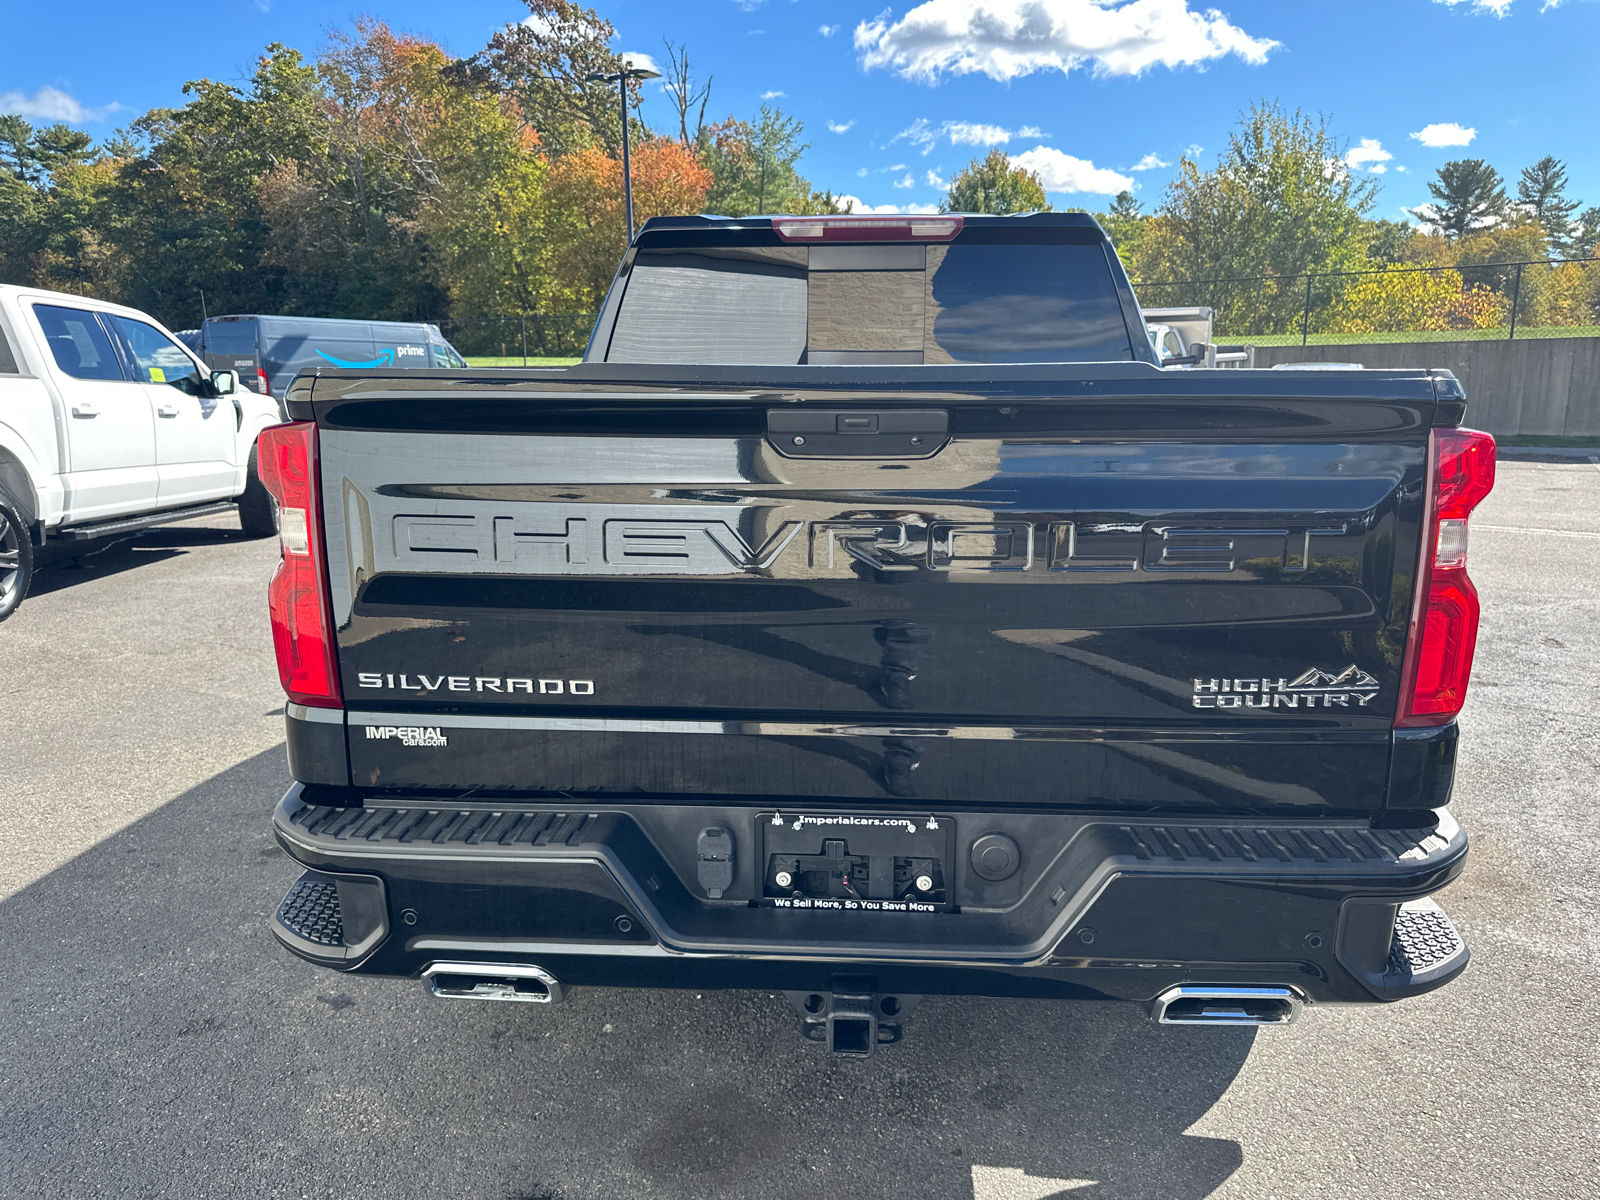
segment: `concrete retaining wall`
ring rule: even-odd
[[[1257,367],[1296,362],[1355,362],[1369,368],[1447,368],[1461,380],[1468,398],[1466,424],[1500,436],[1539,435],[1600,437],[1600,337],[1546,339],[1257,347]]]

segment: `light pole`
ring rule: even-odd
[[[630,80],[641,81],[660,77],[660,73],[649,69],[625,66],[620,72],[606,73],[594,73],[586,76],[585,82],[614,82],[618,84],[621,104],[623,163],[627,242],[631,246],[634,229],[631,177],[629,126],[629,117],[627,97],[627,85]]]

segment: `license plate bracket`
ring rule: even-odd
[[[795,811],[767,811],[756,818],[761,880],[759,906],[806,911],[855,911],[889,913],[957,912],[953,899],[955,824],[952,818],[935,814],[891,814],[864,812]]]

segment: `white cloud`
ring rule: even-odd
[[[765,3],[765,0],[734,0],[735,5],[742,11],[747,13],[755,11]]]
[[[1187,146],[1184,152],[1186,156],[1192,159],[1197,159],[1200,155],[1204,153],[1204,147],[1197,143],[1194,143]]]
[[[1098,168],[1090,161],[1077,158],[1050,147],[1039,146],[1032,150],[1010,156],[1011,165],[1037,173],[1046,191],[1114,195],[1122,190],[1134,190],[1135,180],[1108,169]]]
[[[939,175],[937,171],[933,169],[929,169],[926,173],[926,181],[929,186],[936,189],[946,189],[948,185],[947,181]]]
[[[548,36],[552,31],[552,27],[546,18],[537,14],[531,14],[520,21],[521,25],[530,29],[538,36]]]
[[[887,168],[887,171],[891,172],[896,172],[906,169],[906,164],[902,163],[900,164],[896,164]]]
[[[854,43],[865,69],[884,68],[904,78],[932,83],[947,74],[981,73],[1003,82],[1041,70],[1091,69],[1096,75],[1137,75],[1154,66],[1192,66],[1232,54],[1258,65],[1279,43],[1247,35],[1214,8],[1191,13],[1188,0],[927,0],[893,24],[890,10],[855,27]]]
[[[1476,135],[1476,127],[1466,127],[1454,122],[1431,124],[1408,136],[1419,141],[1426,147],[1434,148],[1460,146],[1467,146]]]
[[[1384,174],[1388,169],[1386,165],[1393,157],[1392,153],[1384,150],[1379,140],[1363,138],[1356,147],[1351,148],[1346,155],[1344,161],[1347,166],[1358,170],[1364,168],[1373,174]]]
[[[18,91],[0,92],[0,113],[17,115],[34,120],[58,121],[75,124],[99,121],[108,115],[121,109],[121,105],[116,103],[96,107],[84,105],[68,93],[49,86],[41,86],[31,98]]]
[[[761,99],[768,100],[786,97],[786,92],[779,90],[770,90],[761,94]]]
[[[842,134],[847,132],[855,125],[856,121],[852,119],[844,122],[827,121],[827,127],[831,133]]]
[[[870,173],[868,168],[862,167],[857,171],[857,176],[863,178],[867,177]]]
[[[1409,173],[1409,168],[1403,165],[1396,165],[1395,170],[1399,173]]]
[[[951,145],[966,145],[990,147],[1009,143],[1013,138],[1036,139],[1046,137],[1038,127],[1026,126],[1014,131],[998,125],[960,121],[946,121],[936,127],[924,118],[920,118],[891,139],[891,143],[904,139],[921,148],[925,157],[946,137]]]
[[[1170,166],[1170,161],[1162,160],[1156,153],[1152,152],[1144,156],[1129,169],[1136,172],[1162,168]]]
[[[1011,131],[996,125],[962,122],[950,122],[946,127],[952,145],[964,145],[993,146],[1009,142],[1013,135]]]
[[[936,145],[943,130],[932,126],[926,119],[918,118],[914,123],[891,139],[891,143],[903,139],[909,140],[914,144],[922,146],[924,155],[929,154]]]
[[[1436,2],[1445,4],[1452,7],[1468,2],[1476,11],[1491,12],[1498,17],[1506,16],[1514,0],[1436,0]],[[1561,0],[1547,0],[1544,8],[1556,7]]]
[[[938,213],[937,204],[908,204],[903,206],[890,204],[876,206],[865,203],[856,196],[847,194],[834,197],[841,208],[849,207],[854,214],[881,215],[912,214],[921,215]]]
[[[841,26],[837,24],[830,25],[824,24],[819,27],[819,32],[823,38],[830,38],[839,32]]]
[[[623,51],[620,56],[628,67],[646,70],[661,74],[661,69],[651,55],[638,51]]]
[[[914,187],[916,182],[913,176],[909,172],[902,178],[894,181],[892,186],[898,189],[908,189]]]

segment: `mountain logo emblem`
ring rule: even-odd
[[[1301,691],[1312,691],[1334,690],[1347,691],[1374,690],[1381,686],[1374,677],[1354,665],[1350,665],[1337,675],[1313,667],[1287,683],[1284,690]]]
[[[336,367],[356,369],[385,367],[394,365],[394,351],[390,349],[383,349],[376,358],[369,361],[349,361],[338,358],[319,350],[316,351],[317,355]]]

